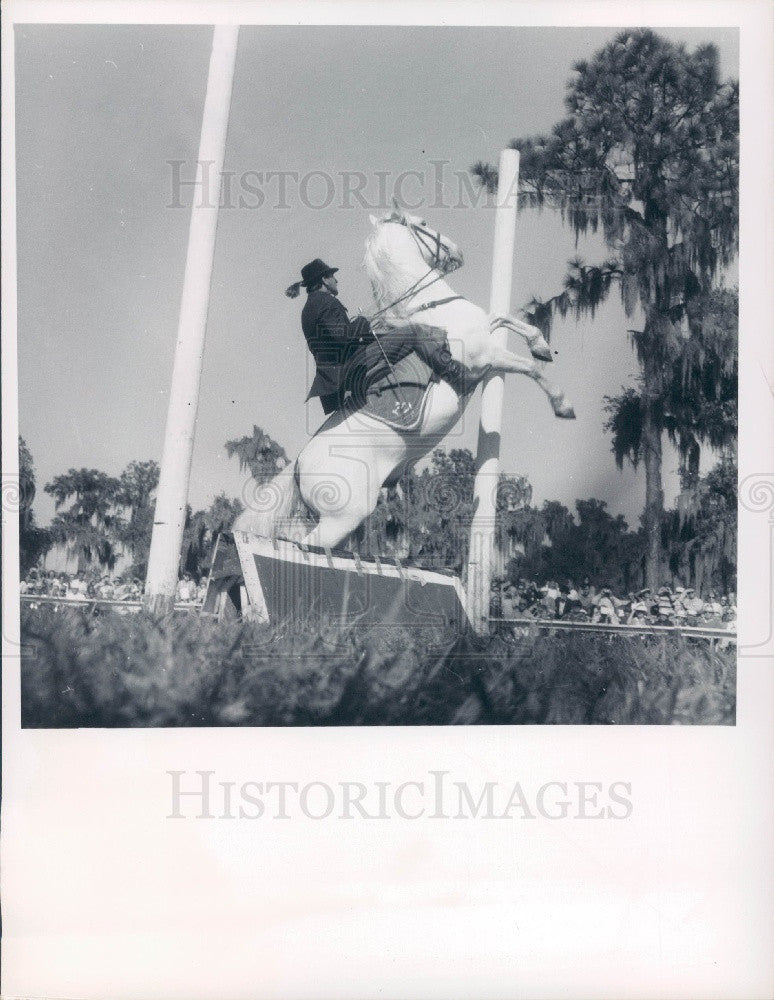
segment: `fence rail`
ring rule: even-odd
[[[555,619],[510,618],[490,616],[489,623],[506,625],[525,632],[534,628],[545,631],[582,631],[621,635],[678,635],[696,639],[727,640],[736,645],[737,638],[736,633],[719,628],[684,626],[666,626],[660,625],[642,626],[570,621]],[[132,612],[138,612],[143,606],[141,601],[126,601],[92,598],[83,599],[63,598],[47,595],[21,594],[21,601],[27,603],[62,605],[80,608],[93,613],[96,607],[116,609]],[[175,604],[174,610],[180,612],[201,611],[201,602]]]
[[[143,602],[136,600],[116,600],[96,598],[64,598],[48,595],[20,594],[21,602],[37,604],[41,603],[76,607],[93,612],[96,607],[121,609],[126,611],[137,612],[143,607]],[[195,611],[201,607],[201,601],[191,603],[177,603],[174,607],[174,611]]]
[[[509,625],[519,629],[537,628],[542,630],[583,631],[623,635],[681,635],[686,637],[713,640],[724,639],[736,644],[737,638],[736,633],[722,628],[716,628],[696,626],[667,626],[661,625],[639,626],[624,624],[614,624],[541,619],[523,618],[490,617],[490,623]]]

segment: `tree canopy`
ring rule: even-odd
[[[36,524],[33,506],[36,490],[36,480],[32,455],[23,438],[19,437],[19,531],[20,569],[22,574],[26,573],[50,547],[52,539],[48,529],[40,527]]]
[[[520,187],[522,204],[555,207],[579,237],[601,230],[609,257],[589,266],[579,256],[570,262],[563,287],[553,297],[528,303],[526,316],[549,336],[553,316],[591,316],[616,286],[627,317],[642,316],[641,329],[629,331],[642,371],[640,388],[625,392],[610,412],[616,456],[642,457],[646,475],[645,531],[648,583],[656,585],[661,572],[661,522],[663,508],[661,435],[665,429],[687,456],[703,440],[722,445],[735,433],[735,423],[729,420],[730,393],[719,383],[735,381],[727,344],[713,334],[707,316],[723,312],[717,300],[707,305],[720,276],[738,252],[739,93],[737,81],[721,81],[716,47],[702,44],[693,53],[648,29],[624,30],[590,60],[576,63],[565,101],[567,114],[547,136],[515,138],[510,145],[520,151]],[[480,162],[472,169],[483,185],[494,191],[498,174],[492,166]]]

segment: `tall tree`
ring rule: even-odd
[[[289,459],[283,447],[276,442],[261,428],[254,424],[252,435],[228,441],[224,444],[229,458],[236,456],[239,462],[240,471],[249,470],[252,476],[259,484],[270,479],[279,472],[289,463]]]
[[[403,478],[400,491],[385,491],[369,521],[370,536],[368,542],[371,551],[408,555],[419,562],[460,571],[467,562],[475,475],[475,460],[469,449],[454,449],[447,453],[440,448],[432,453],[430,465],[419,472],[411,468]],[[511,519],[531,500],[532,488],[525,477],[501,474],[498,480],[496,502],[496,529],[499,546],[507,546]]]
[[[686,332],[692,337],[692,304],[699,295],[707,294],[738,249],[738,83],[720,81],[717,49],[705,44],[692,53],[649,30],[626,30],[587,62],[578,62],[565,99],[568,114],[547,137],[514,139],[511,145],[521,152],[520,181],[526,205],[556,205],[578,236],[601,228],[610,256],[606,261],[587,267],[579,258],[571,262],[563,291],[547,301],[532,301],[526,315],[548,334],[553,316],[592,314],[617,285],[627,316],[642,315],[642,328],[631,335],[642,373],[639,401],[640,448],[646,476],[646,497],[643,521],[646,543],[646,576],[651,587],[658,583],[661,567],[662,482],[661,477],[663,420],[659,417],[665,373],[670,373]],[[481,162],[472,169],[482,183],[494,191],[498,175],[492,167]]]
[[[64,544],[77,556],[79,569],[94,563],[111,568],[115,562],[118,544],[124,527],[121,517],[116,511],[116,502],[120,487],[119,480],[95,469],[71,469],[66,473],[56,477],[43,488],[54,498],[58,513],[52,522],[50,529],[53,540]],[[69,500],[69,506],[63,510]]]
[[[32,455],[23,438],[19,437],[19,527],[20,571],[23,576],[50,547],[51,539],[49,531],[36,525],[33,506],[36,490],[36,482]]]
[[[692,302],[690,330],[675,351],[671,364],[660,374],[658,395],[653,397],[652,415],[660,431],[665,431],[679,452],[682,492],[694,489],[698,481],[701,450],[706,444],[722,453],[734,450],[738,432],[738,294],[736,290],[714,289],[699,296]],[[620,469],[625,458],[636,467],[643,457],[643,422],[645,407],[642,393],[629,386],[620,395],[606,398],[606,429],[612,433],[612,449]]]
[[[236,518],[244,509],[242,503],[237,499],[228,498],[222,491],[214,499],[206,511],[199,510],[193,514],[189,505],[187,509],[182,548],[181,566],[187,571],[198,577],[209,571],[216,541],[220,533],[228,530]]]
[[[556,501],[545,501],[540,511],[527,506],[514,520],[512,529],[524,543],[524,556],[511,567],[511,576],[525,576],[541,581],[552,577],[560,583],[570,580],[578,585],[587,575],[598,585],[607,584],[619,590],[627,591],[640,585],[642,570],[642,539],[638,533],[631,532],[622,515],[613,516],[607,511],[605,502],[590,498],[576,501],[577,521],[568,508]]]
[[[130,462],[119,478],[116,496],[116,503],[124,508],[126,516],[119,530],[120,540],[131,553],[133,561],[132,572],[143,579],[146,573],[151,539],[155,506],[155,492],[158,485],[160,469],[158,463],[152,460],[142,462],[137,460]]]
[[[713,469],[680,495],[674,508],[664,515],[664,536],[668,554],[670,570],[684,584],[694,586],[697,591],[706,593],[711,587],[725,594],[736,590],[737,516],[737,466],[735,457],[727,452]]]

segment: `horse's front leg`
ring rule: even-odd
[[[553,358],[548,344],[539,329],[508,314],[494,313],[489,315],[490,332],[503,327],[521,336],[527,344],[533,357],[546,362],[551,362]]]
[[[560,418],[567,419],[575,419],[575,410],[563,391],[552,384],[545,376],[539,366],[535,361],[525,359],[506,349],[491,344],[487,362],[492,370],[507,373],[523,374],[535,381],[548,397],[555,415]]]

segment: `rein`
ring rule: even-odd
[[[463,296],[459,295],[453,295],[442,299],[432,301],[421,305],[412,311],[412,314],[426,310],[449,303],[450,302],[463,299]]]
[[[396,305],[404,301],[419,292],[423,291],[437,281],[442,279],[446,275],[442,274],[438,275],[430,281],[423,285],[422,282],[432,274],[436,267],[431,267],[429,270],[412,284],[407,291],[384,307],[378,310],[367,318],[371,322],[391,309]]]

